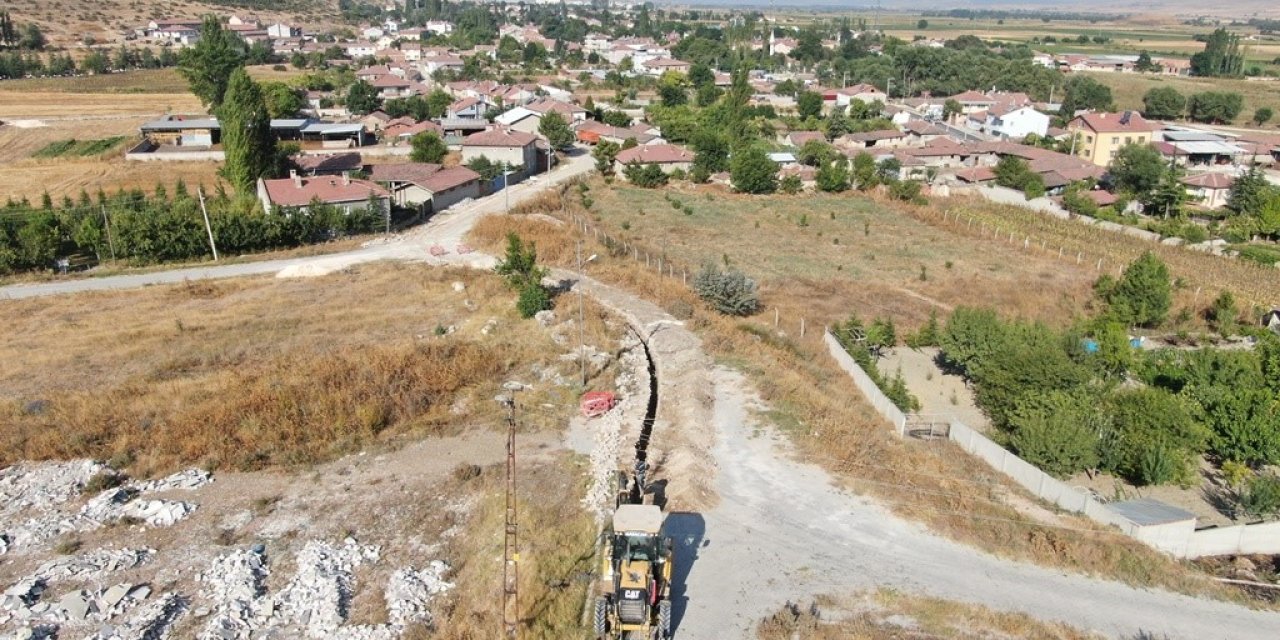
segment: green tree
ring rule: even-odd
[[[816,186],[820,190],[826,192],[842,192],[850,189],[850,179],[847,158],[841,154],[837,154],[830,162],[824,162],[819,168],[815,177]]]
[[[659,165],[652,163],[642,164],[634,161],[629,163],[624,167],[623,172],[628,181],[637,186],[645,188],[655,188],[666,185],[670,178]]]
[[[1209,77],[1218,76],[1238,76],[1243,72],[1244,56],[1240,50],[1239,35],[1231,33],[1224,28],[1219,28],[1206,38],[1204,51],[1194,54],[1190,61],[1192,75]]]
[[[722,270],[713,262],[707,262],[696,275],[693,281],[693,290],[711,307],[722,314],[734,316],[748,316],[758,311],[760,306],[756,282],[737,269]]]
[[[1255,111],[1251,119],[1254,125],[1261,127],[1272,119],[1274,115],[1273,109],[1269,107],[1258,107]]]
[[[873,156],[865,152],[860,152],[853,159],[853,163],[852,178],[858,189],[862,191],[866,191],[872,189],[880,183],[876,162]]]
[[[1245,215],[1257,215],[1263,208],[1270,196],[1270,192],[1273,188],[1262,169],[1255,165],[1235,180],[1230,190],[1227,204],[1227,208],[1236,214]]]
[[[612,175],[614,171],[614,165],[617,156],[620,151],[620,145],[610,141],[600,141],[592,151],[592,155],[595,160],[595,166],[597,171],[604,175]]]
[[[275,141],[270,128],[270,115],[260,88],[243,68],[237,68],[230,77],[224,101],[218,111],[225,157],[225,163],[221,173],[240,194],[254,194],[258,178],[268,178],[277,167]]]
[[[517,308],[522,317],[530,318],[538,312],[551,307],[551,299],[541,280],[547,275],[547,269],[538,266],[536,244],[531,242],[526,244],[517,233],[511,232],[507,234],[507,245],[504,259],[495,266],[496,273],[503,277],[509,287],[519,293]]]
[[[1211,327],[1224,337],[1230,337],[1238,328],[1237,323],[1239,312],[1235,299],[1231,292],[1223,289],[1215,299],[1208,309],[1206,314]]]
[[[919,30],[924,30],[928,28],[929,24],[928,20],[924,19],[920,19],[917,21],[916,28]]]
[[[956,100],[949,98],[943,104],[942,115],[943,121],[949,121],[953,118],[963,113],[963,106]]]
[[[816,118],[821,115],[823,104],[823,98],[821,94],[813,91],[806,91],[799,92],[796,100],[798,116],[803,119],[812,118]]]
[[[1091,77],[1084,75],[1076,75],[1066,82],[1065,93],[1060,112],[1064,117],[1071,118],[1078,111],[1084,110],[1105,111],[1111,111],[1114,107],[1111,89]]]
[[[550,146],[557,151],[572,147],[575,137],[574,133],[562,115],[553,111],[543,115],[539,123],[538,132],[547,139]]]
[[[1096,468],[1100,460],[1098,451],[1099,433],[1104,430],[1105,420],[1098,408],[1097,399],[1090,394],[1081,392],[1050,391],[1044,394],[1027,394],[1019,398],[1008,417],[1009,444],[1019,456],[1053,476],[1064,478],[1080,471]]]
[[[1129,144],[1118,150],[1110,165],[1109,173],[1113,182],[1117,188],[1127,193],[1140,198],[1154,190],[1167,170],[1165,162],[1159,151],[1149,145]]]
[[[1171,283],[1167,267],[1154,253],[1146,252],[1127,267],[1118,281],[1103,276],[1095,285],[1095,290],[1108,307],[1107,315],[1116,321],[1132,326],[1157,327],[1166,319],[1171,303]]]
[[[693,164],[693,168],[705,171],[708,175],[728,170],[729,164],[730,141],[728,136],[710,127],[701,127],[691,136],[690,145],[695,153]]]
[[[305,105],[305,101],[298,91],[283,82],[273,81],[262,83],[261,87],[268,111],[272,118],[287,118],[295,116]]]
[[[1152,88],[1147,91],[1143,98],[1143,108],[1142,113],[1144,117],[1152,119],[1175,120],[1182,117],[1186,108],[1186,97],[1172,87],[1166,86]]]
[[[356,80],[348,89],[344,102],[348,110],[356,114],[368,114],[378,109],[380,102],[378,89],[365,80]]]
[[[414,162],[440,164],[448,153],[447,145],[435,131],[424,131],[414,135],[410,140],[411,148],[410,159]]]
[[[1135,70],[1140,73],[1157,72],[1161,70],[1161,66],[1153,62],[1152,58],[1148,52],[1144,50],[1140,54],[1135,64]]]
[[[1240,113],[1243,107],[1243,98],[1240,94],[1232,92],[1218,92],[1210,91],[1195,94],[1190,97],[1188,110],[1190,118],[1194,121],[1213,124],[1226,124],[1234,120]]]
[[[757,194],[766,194],[773,193],[777,187],[777,166],[766,154],[761,148],[751,147],[735,153],[731,161],[730,166],[731,182],[735,190],[742,193]]]
[[[797,159],[803,165],[815,167],[821,167],[832,159],[838,152],[829,143],[816,139],[805,141],[796,153]]]
[[[1160,388],[1137,388],[1115,391],[1106,401],[1106,409],[1112,420],[1111,429],[1104,434],[1101,449],[1104,467],[1138,484],[1151,485],[1188,481],[1194,476],[1195,458],[1206,448],[1208,432],[1193,419],[1184,400]]]
[[[210,15],[203,19],[200,38],[196,45],[183,50],[179,56],[178,73],[186,79],[192,92],[211,110],[216,110],[222,103],[234,71],[244,66],[244,42],[234,33],[223,29],[218,17]]]

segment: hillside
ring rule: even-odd
[[[18,23],[37,22],[54,46],[76,46],[90,36],[96,43],[117,43],[123,41],[126,34],[154,19],[195,19],[207,13],[229,15],[233,13],[266,22],[282,20],[305,25],[332,24],[337,17],[337,0],[209,0],[198,2],[184,0],[168,1],[144,0],[64,0],[58,3],[49,3],[42,0],[6,0],[5,7]]]

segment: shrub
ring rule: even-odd
[[[758,311],[760,306],[756,282],[737,269],[721,270],[716,264],[708,262],[694,278],[693,287],[696,293],[713,308],[723,314],[737,316],[748,316]]]
[[[1096,398],[1088,394],[1055,391],[1045,394],[1026,394],[1009,414],[1010,445],[1018,455],[1055,477],[1065,477],[1079,471],[1096,467],[1099,461],[1097,432],[1102,419],[1096,408]]]
[[[1103,467],[1138,484],[1161,484],[1173,481],[1186,481],[1194,476],[1194,457],[1204,450],[1207,439],[1206,429],[1193,420],[1183,399],[1159,388],[1140,388],[1117,391],[1105,402],[1113,421],[1112,428],[1106,433],[1102,449]]]
[[[1244,513],[1255,518],[1264,518],[1280,516],[1280,478],[1274,474],[1258,474],[1251,479],[1239,498],[1239,506]]]
[[[539,312],[552,308],[552,301],[549,293],[546,288],[539,282],[530,281],[525,283],[520,289],[517,304],[517,309],[522,318],[530,318]]]

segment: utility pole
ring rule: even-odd
[[[516,469],[515,446],[516,431],[515,394],[513,390],[511,395],[503,399],[508,411],[507,423],[508,427],[506,473],[506,498],[505,521],[503,608],[504,637],[510,640],[518,639],[519,610],[518,597],[518,571],[519,553],[518,548],[515,473]]]
[[[504,165],[503,175],[504,177],[505,212],[510,214],[510,187],[509,180],[510,168]]]
[[[104,227],[107,237],[111,254],[112,260],[116,260],[116,254],[112,234],[105,204],[102,204],[101,209],[104,222]]]
[[[219,260],[218,252],[212,231],[202,190],[202,186],[198,186],[197,191],[210,246],[213,254],[213,258],[215,262]]]

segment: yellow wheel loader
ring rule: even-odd
[[[612,528],[602,563],[599,594],[595,602],[594,629],[597,640],[668,640],[671,636],[671,616],[670,583],[672,572],[672,539],[663,535],[664,514],[658,506],[649,504],[623,504],[618,506],[613,517]]]

